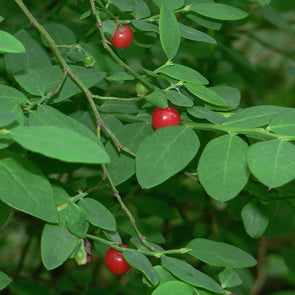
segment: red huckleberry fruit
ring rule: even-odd
[[[168,107],[164,109],[160,108],[156,108],[153,113],[152,116],[152,123],[154,128],[156,129],[168,126],[175,126],[180,124],[180,116],[178,111],[174,108],[170,106],[168,106]]]
[[[130,266],[126,261],[123,256],[122,253],[117,250],[113,248],[109,248],[106,253],[105,258],[105,263],[108,269],[114,274],[118,275],[126,273],[130,268]],[[128,248],[129,247],[121,243],[120,247],[124,248]]]
[[[131,43],[133,39],[133,32],[131,28],[128,25],[124,24],[122,25],[117,25],[116,31],[115,32],[110,42],[112,43],[112,45],[118,48],[122,49],[128,47]]]

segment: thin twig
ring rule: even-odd
[[[264,268],[265,262],[265,257],[267,252],[268,244],[268,238],[267,238],[264,236],[263,235],[260,239],[259,244],[257,262],[257,275],[256,280],[250,292],[250,295],[258,295],[262,289],[264,285],[265,281],[265,272]]]
[[[116,198],[122,209],[128,217],[130,221],[132,226],[139,238],[143,245],[147,247],[149,249],[153,251],[155,251],[155,248],[147,241],[145,236],[141,234],[136,224],[135,218],[134,217],[123,201],[111,178],[110,175],[107,170],[105,165],[103,164],[102,163],[102,168],[108,180],[108,181],[113,193],[113,196]]]
[[[140,253],[147,256],[151,256],[159,258],[164,255],[183,254],[185,254],[191,251],[191,249],[187,248],[174,249],[161,251],[146,251],[138,249],[127,248],[123,248],[118,245],[118,243],[112,242],[93,235],[87,234],[87,238],[97,241],[103,244],[108,245],[117,250],[124,252],[135,252]]]

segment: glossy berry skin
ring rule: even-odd
[[[106,253],[105,258],[105,263],[108,269],[114,274],[118,275],[126,273],[130,268],[130,266],[126,261],[123,256],[122,253],[117,250],[113,248],[109,248]],[[124,248],[128,248],[129,247],[121,243],[120,247]]]
[[[115,32],[110,42],[112,43],[112,45],[118,48],[123,49],[129,46],[131,43],[133,39],[133,32],[131,28],[127,25],[125,24],[121,24],[123,25],[117,25],[116,31]]]
[[[170,106],[168,106],[168,107],[164,109],[160,108],[156,108],[153,113],[152,116],[152,123],[154,128],[157,129],[164,127],[170,126],[174,126],[179,125],[181,120],[178,111],[174,108]]]

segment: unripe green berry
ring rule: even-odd
[[[86,53],[83,58],[83,60],[84,66],[88,67],[92,67],[95,63],[95,59],[94,56],[88,53]]]
[[[136,90],[137,96],[145,96],[148,92],[149,89],[144,85],[141,83],[137,83],[136,86]]]

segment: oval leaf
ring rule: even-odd
[[[169,106],[168,105],[167,99],[164,93],[161,89],[157,88],[152,92],[152,93],[145,97],[146,101],[147,101],[156,106],[156,107],[163,108],[163,109]]]
[[[218,242],[201,238],[198,238],[193,240],[186,245],[186,248],[192,249],[189,254],[210,265],[223,267],[230,266],[233,268],[244,268],[253,266],[257,263],[255,259],[250,255],[244,251],[236,247],[222,242]]]
[[[29,101],[25,94],[14,88],[6,85],[0,85],[0,100],[1,104],[5,99],[5,101],[10,100],[20,104],[24,103],[28,103]]]
[[[0,198],[3,202],[16,209],[49,222],[57,222],[57,213],[52,189],[49,182],[38,168],[30,161],[11,152],[5,151],[0,151]]]
[[[192,287],[187,284],[183,282],[177,281],[170,281],[163,284],[162,284],[153,291],[152,295],[168,295],[166,294],[173,295],[193,295],[194,293],[194,291]]]
[[[71,129],[47,126],[38,126],[34,127],[18,127],[10,131],[11,137],[26,149],[42,154],[46,156],[58,159],[63,161],[74,162],[99,164],[108,162],[109,158],[102,145],[97,142],[95,142]]]
[[[46,224],[43,230],[41,240],[41,255],[42,261],[47,270],[51,270],[56,268],[65,262],[70,256],[76,247],[79,241],[78,237],[69,232],[66,227],[59,225],[54,225]]]
[[[144,188],[150,188],[163,182],[186,167],[196,154],[200,145],[198,137],[192,129],[184,126],[170,126],[168,127],[160,128],[150,136],[146,137],[140,145],[137,152],[136,159],[136,173],[139,184]]]
[[[165,93],[169,101],[175,105],[187,107],[192,107],[193,105],[193,101],[188,97],[177,90],[173,90],[171,89],[165,92]]]
[[[1,290],[8,286],[11,282],[12,281],[4,272],[0,271],[0,290]]]
[[[270,130],[278,134],[285,136],[295,136],[295,109],[290,108],[277,114],[273,118],[270,122],[269,126],[269,130]]]
[[[235,271],[230,267],[226,267],[220,274],[219,272],[219,279],[221,283],[223,288],[232,288],[240,285],[243,283],[237,272]]]
[[[287,109],[285,107],[266,105],[264,106],[255,106],[246,108],[240,111],[239,111],[228,118],[224,123],[224,125],[240,127],[257,127],[265,125],[267,125],[275,115]]]
[[[160,39],[163,50],[169,60],[172,60],[176,54],[178,50],[180,43],[180,31],[178,23],[176,18],[172,10],[165,5],[163,4],[160,11],[159,27]]]
[[[247,167],[246,157],[248,148],[248,144],[239,137],[235,135],[223,135],[225,136],[218,137],[210,141],[205,147],[199,160],[198,169],[199,180],[206,191],[211,197],[219,201],[227,201],[237,196],[247,183],[249,176],[249,171]]]
[[[195,41],[203,42],[208,43],[216,44],[216,40],[214,39],[209,35],[201,31],[195,29],[189,26],[183,25],[184,24],[179,24],[180,26],[181,35],[183,38]]]
[[[139,253],[135,252],[127,251],[123,251],[123,255],[126,260],[132,267],[141,271],[145,276],[154,286],[158,284],[159,280],[159,276],[152,266],[151,262],[149,261],[147,257]]]
[[[46,84],[40,76],[37,71],[28,68],[25,74],[15,75],[14,77],[17,82],[24,90],[33,95],[40,96],[42,97],[45,93],[47,85]]]
[[[88,221],[92,224],[100,228],[111,231],[115,231],[116,229],[116,221],[112,213],[99,202],[91,198],[85,198],[81,200],[80,199],[79,205],[85,210],[88,215]]]
[[[250,146],[247,155],[247,161],[250,169],[254,176],[258,178],[260,182],[261,182],[271,188],[269,189],[279,187],[289,182],[295,178],[295,146],[291,143],[277,139],[273,139],[275,140],[270,140],[256,143]]]
[[[195,70],[189,67],[183,65],[177,64],[172,64],[174,65],[169,65],[161,68],[157,71],[175,79],[180,80],[185,82],[189,82],[197,84],[204,85],[209,83],[207,79],[201,74]]]
[[[205,101],[214,105],[228,107],[228,102],[216,93],[210,89],[202,85],[198,85],[190,83],[186,83],[184,86],[193,94]]]
[[[21,42],[13,36],[10,34],[4,31],[0,31],[0,52],[17,53],[23,53],[25,52],[25,48]]]
[[[248,13],[240,9],[225,4],[217,3],[200,3],[193,6],[193,10],[199,14],[200,14],[207,17],[220,20],[239,20],[244,18],[248,16]]]
[[[246,231],[250,237],[254,238],[258,238],[262,236],[266,230],[269,224],[269,218],[267,209],[260,204],[256,204],[256,202],[250,202],[244,206],[241,212],[241,215],[244,226]]]
[[[203,288],[220,294],[225,294],[224,290],[209,276],[199,271],[192,266],[186,262],[182,260],[166,256],[162,256],[161,259],[162,266],[166,269],[176,277],[187,283],[197,287]]]

